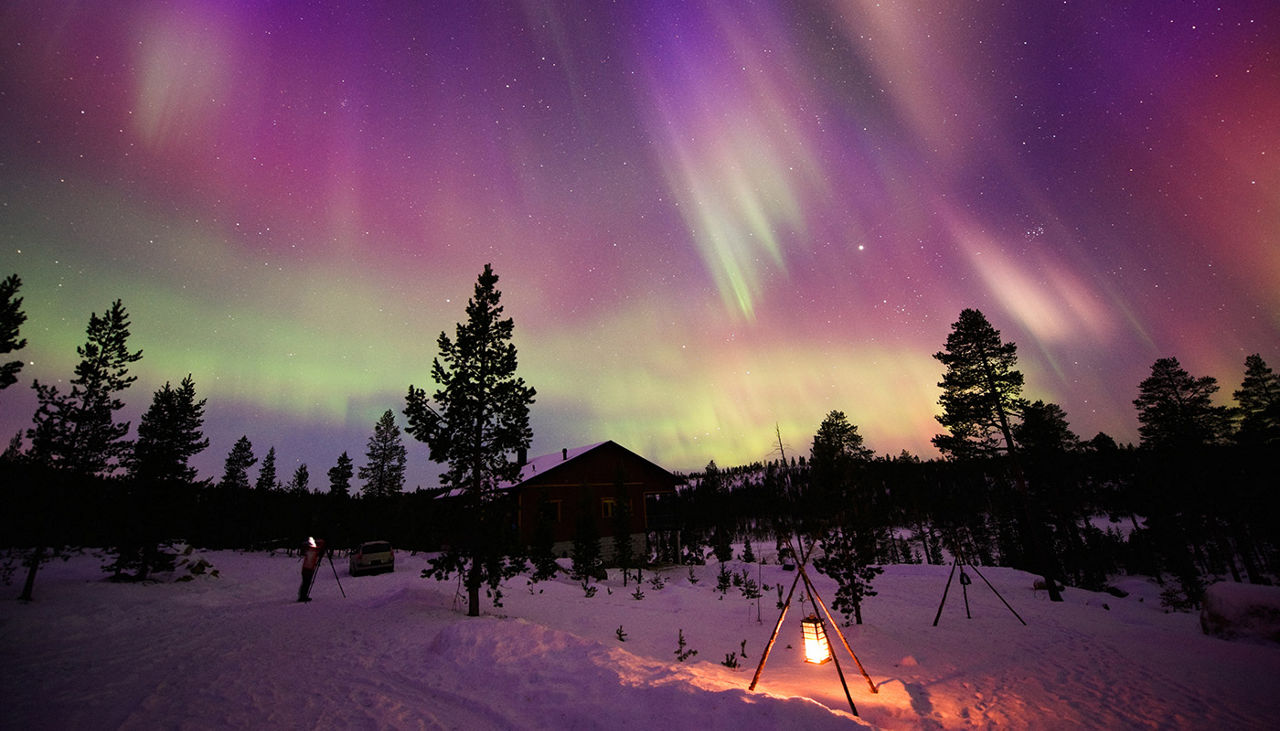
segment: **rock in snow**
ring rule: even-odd
[[[1228,582],[1217,582],[1207,588],[1201,614],[1201,625],[1204,633],[1229,639],[1240,638],[1258,638],[1280,642],[1280,587]]]

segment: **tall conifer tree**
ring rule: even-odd
[[[1245,361],[1246,371],[1240,388],[1232,394],[1237,403],[1238,429],[1237,438],[1241,444],[1280,444],[1280,377],[1270,368],[1259,354],[1250,354]]]
[[[140,419],[130,472],[133,479],[161,485],[190,484],[196,479],[196,469],[189,464],[189,460],[209,446],[209,441],[202,433],[206,400],[197,400],[194,382],[190,374],[175,388],[168,382],[154,394],[152,404]]]
[[[354,474],[353,461],[345,451],[338,457],[336,465],[328,470],[328,475],[330,483],[330,495],[342,498],[348,497],[350,493],[350,481]]]
[[[977,309],[964,309],[947,338],[945,350],[933,355],[946,367],[941,383],[942,394],[939,400],[943,413],[935,417],[950,433],[933,437],[933,443],[945,456],[957,458],[1012,452],[1015,448],[1013,425],[1027,404],[1021,393],[1025,377],[1016,367],[1016,344],[1002,342],[999,333]]]
[[[1020,520],[1031,560],[1040,566],[1051,601],[1061,601],[1046,529],[1035,515],[1026,480],[1017,457],[1018,446],[1013,431],[1028,404],[1021,394],[1024,383],[1024,376],[1017,368],[1016,344],[1002,341],[999,333],[979,310],[963,309],[948,336],[944,350],[933,355],[946,367],[941,383],[942,394],[939,400],[943,413],[935,417],[950,433],[933,436],[932,442],[943,455],[956,460],[1009,454],[1020,501]]]
[[[1228,412],[1225,407],[1212,404],[1212,397],[1219,389],[1216,379],[1210,376],[1194,377],[1181,367],[1177,358],[1159,358],[1153,363],[1150,376],[1142,381],[1139,387],[1139,396],[1133,402],[1138,411],[1141,446],[1157,450],[1185,450],[1221,443],[1226,436],[1228,428]]]
[[[407,452],[401,438],[401,432],[396,423],[393,411],[388,408],[379,419],[368,442],[366,454],[366,464],[359,468],[359,476],[364,482],[363,494],[367,497],[386,497],[400,493],[403,489]]]
[[[253,454],[251,441],[243,434],[235,443],[229,452],[224,465],[224,473],[219,485],[222,489],[235,490],[248,490],[250,486],[247,470],[259,461]]]
[[[429,445],[431,459],[448,465],[441,483],[462,493],[468,523],[463,540],[429,569],[429,575],[446,578],[454,572],[463,572],[468,592],[468,616],[479,615],[479,589],[486,584],[496,600],[501,579],[515,569],[506,558],[515,539],[501,518],[502,506],[497,503],[499,484],[517,481],[522,466],[513,458],[517,451],[528,447],[532,437],[529,421],[529,409],[536,392],[517,376],[517,351],[511,341],[514,330],[514,320],[503,317],[497,274],[486,263],[466,308],[467,322],[458,324],[453,338],[442,332],[438,339],[439,355],[432,363],[432,377],[437,385],[431,404],[424,389],[410,385],[406,400],[407,432]]]
[[[255,491],[266,492],[278,490],[282,487],[278,477],[277,460],[276,451],[272,445],[262,460],[255,483]]]
[[[288,491],[293,494],[298,495],[303,495],[309,492],[309,470],[306,463],[301,463],[296,469],[288,485]]]
[[[69,394],[61,394],[55,386],[33,383],[39,405],[34,418],[35,426],[27,432],[33,443],[33,456],[49,465],[85,475],[104,475],[112,473],[128,455],[131,446],[125,438],[129,430],[129,422],[115,423],[114,414],[126,405],[117,395],[132,385],[137,377],[128,375],[128,367],[142,358],[142,351],[130,352],[127,345],[130,324],[128,314],[119,299],[102,317],[92,312],[86,331],[89,339],[76,350],[81,359],[76,367]]]
[[[197,401],[194,382],[189,374],[176,389],[168,382],[154,393],[152,404],[139,420],[138,433],[129,467],[132,527],[125,530],[117,547],[117,559],[111,567],[119,575],[133,569],[138,580],[146,579],[153,570],[167,566],[173,559],[161,555],[159,548],[165,529],[172,529],[174,491],[193,484],[196,478],[196,470],[188,461],[210,445],[202,433],[205,400]]]

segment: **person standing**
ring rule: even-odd
[[[310,592],[316,570],[324,549],[324,541],[309,537],[303,556],[302,574],[297,601],[302,602],[310,601]]]

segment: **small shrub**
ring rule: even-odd
[[[717,585],[716,589],[722,596],[727,593],[732,584],[732,575],[722,563],[720,569],[717,575]]]
[[[692,657],[697,655],[697,650],[686,649],[687,644],[683,634],[682,629],[678,629],[678,646],[674,654],[681,663]]]

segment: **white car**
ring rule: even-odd
[[[351,576],[357,576],[364,573],[394,572],[394,551],[390,543],[385,541],[371,541],[363,543],[350,555],[349,564],[349,572]]]

